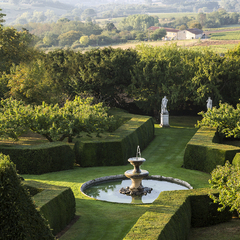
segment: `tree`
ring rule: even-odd
[[[71,45],[82,36],[82,32],[78,31],[71,30],[71,31],[66,32],[60,35],[59,35],[58,39],[59,41],[59,45],[63,46],[66,45]]]
[[[161,29],[156,29],[151,35],[151,39],[156,40],[160,40],[164,37],[166,36],[166,30],[163,28],[159,28]]]
[[[115,25],[112,23],[107,23],[106,26],[107,31],[111,31],[116,29]]]
[[[62,91],[59,91],[60,87],[55,85],[52,79],[50,74],[47,72],[44,61],[39,59],[28,63],[22,63],[18,66],[14,66],[11,70],[11,73],[5,76],[8,80],[9,95],[18,100],[22,100],[26,103],[36,104],[40,104],[44,101],[51,103],[56,103],[61,102],[63,93]]]
[[[56,45],[57,45],[58,41],[57,39],[58,37],[57,35],[51,32],[47,32],[44,37],[43,39],[43,43],[49,46]]]
[[[190,52],[185,49],[178,48],[176,44],[162,47],[155,47],[147,46],[142,44],[137,47],[138,52],[141,57],[141,61],[135,65],[132,74],[132,81],[128,88],[130,96],[132,96],[140,108],[147,112],[150,112],[157,116],[161,105],[161,100],[165,95],[169,99],[171,110],[176,109],[182,109],[186,107],[192,99],[191,79],[193,78],[195,72],[194,59],[199,54],[196,52]]]
[[[1,28],[2,24],[1,23],[5,22],[6,21],[2,18],[5,16],[6,16],[6,14],[0,13],[0,28]],[[0,11],[1,13],[2,9],[0,9]]]
[[[86,46],[87,45],[89,41],[89,37],[85,35],[86,36],[82,36],[79,41],[82,45]]]
[[[85,132],[90,133],[94,132],[98,134],[111,128],[116,122],[113,117],[107,115],[109,108],[103,106],[103,103],[93,104],[93,100],[89,98],[87,99],[81,99],[80,97],[76,97],[73,101],[67,101],[61,109],[58,104],[54,105],[49,105],[44,102],[38,106],[25,105],[24,102],[11,99],[2,100],[1,103],[2,107],[0,110],[0,135],[3,137],[9,137],[17,140],[22,133],[28,129],[45,137],[51,142],[56,141],[62,141],[66,138],[68,138],[68,143],[72,141],[73,137],[79,137],[81,132]]]
[[[193,22],[189,22],[188,25],[190,29],[193,28],[203,29],[202,28],[202,27],[200,23],[196,21],[191,21]]]
[[[0,47],[1,45],[0,52],[0,74],[3,72],[9,73],[10,69],[13,64],[17,65],[21,62],[25,61],[29,61],[38,55],[37,51],[32,49],[30,46],[32,40],[32,36],[27,30],[23,29],[23,31],[17,31],[16,29],[12,28],[7,28],[1,29],[0,27]]]
[[[81,78],[76,79],[75,91],[79,94],[86,92],[96,99],[96,101],[101,102],[102,101],[111,106],[115,106],[121,104],[123,95],[122,95],[125,91],[127,86],[131,83],[131,72],[134,66],[138,60],[138,55],[136,51],[131,49],[123,50],[119,48],[115,49],[108,47],[110,48],[99,49],[95,49],[85,53],[82,60],[79,65],[79,75]]]

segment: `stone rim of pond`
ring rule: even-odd
[[[85,193],[84,191],[89,188],[93,186],[100,185],[100,184],[109,182],[123,180],[127,180],[128,178],[123,174],[119,175],[114,175],[102,177],[94,179],[93,179],[82,184],[82,185],[80,188],[81,193],[90,198],[93,199],[106,202],[113,203],[114,203],[114,201],[110,201],[98,199],[90,196]],[[181,185],[189,189],[189,190],[194,188],[187,182],[176,178],[171,177],[167,177],[159,175],[151,175],[147,177],[146,180],[152,180],[163,181],[172,183],[176,184]],[[128,204],[130,203],[121,202],[124,204]],[[120,202],[115,202],[118,203],[122,203]]]

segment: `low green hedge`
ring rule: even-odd
[[[209,189],[198,189],[196,190],[190,190],[168,191],[162,192],[149,209],[143,214],[125,237],[124,240],[131,240],[135,239],[140,240],[146,239],[153,240],[157,239],[166,240],[183,240],[188,238],[190,227],[199,227],[208,226],[230,220],[232,216],[230,212],[226,210],[222,212],[217,212],[218,205],[213,203],[211,199],[208,196]]]
[[[75,210],[76,203],[75,205],[75,198],[72,191],[70,187],[55,186],[38,182],[32,181],[24,181],[24,185],[32,192],[34,188],[37,189],[37,193],[32,198],[37,208],[47,221],[51,228],[54,235],[55,235],[65,228],[73,218],[75,215],[76,208]]]
[[[235,155],[233,160],[232,163],[234,165],[239,165],[240,167],[240,153],[236,153],[236,155]]]
[[[15,163],[17,169],[20,174],[41,174],[49,172],[59,171],[73,168],[75,160],[74,152],[68,144],[60,142],[55,142],[51,143],[46,143],[37,145],[29,146],[20,145],[14,146],[6,146],[0,145],[0,152],[6,155],[10,155],[11,161]]]
[[[22,182],[16,172],[15,166],[10,160],[9,156],[5,156],[1,154],[0,159],[0,239],[5,240],[11,240],[15,239],[20,240],[48,240],[55,239],[53,235],[48,226],[46,221],[36,209],[32,199],[23,185]]]
[[[227,160],[232,161],[236,153],[240,151],[239,147],[213,142],[216,136],[215,134],[216,130],[208,128],[200,128],[197,132],[188,143],[186,146],[184,156],[184,161],[183,165],[185,168],[203,171],[209,173],[214,169],[215,169],[217,165],[224,165]]]
[[[81,167],[107,166],[123,165],[127,163],[127,159],[136,155],[137,146],[139,145],[141,150],[145,148],[154,137],[154,125],[152,117],[122,113],[123,116],[124,114],[128,119],[131,115],[131,119],[124,124],[111,134],[105,139],[101,140],[83,141],[80,140],[76,142],[74,147],[76,159],[76,163],[80,164]]]

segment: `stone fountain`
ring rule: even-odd
[[[141,157],[140,147],[138,145],[137,150],[136,157],[129,158],[128,160],[130,163],[130,164],[134,166],[134,169],[132,170],[128,170],[124,173],[127,178],[130,178],[132,183],[131,186],[129,186],[125,188],[121,188],[119,191],[120,193],[132,196],[136,196],[147,195],[147,193],[151,193],[152,189],[153,188],[143,187],[142,182],[143,179],[148,177],[149,173],[149,172],[145,170],[141,170],[140,167],[140,166],[147,160]]]

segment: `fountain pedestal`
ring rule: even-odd
[[[134,167],[134,169],[132,170],[128,170],[124,173],[126,177],[131,179],[132,183],[130,187],[120,189],[120,193],[126,194],[129,195],[136,195],[134,196],[142,195],[146,195],[146,194],[151,192],[152,190],[152,188],[143,187],[142,184],[142,179],[146,178],[149,174],[149,172],[145,170],[141,170],[140,167],[141,164],[146,161],[144,158],[138,157],[132,157],[134,158],[129,158],[128,160]]]

